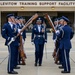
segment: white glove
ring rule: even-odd
[[[20,33],[21,29],[18,29],[18,33]]]
[[[48,42],[45,42],[45,46],[47,43]]]
[[[15,41],[15,40],[12,36],[11,41]]]
[[[18,29],[18,33],[20,33],[21,29]],[[22,36],[22,31],[21,34]]]
[[[14,37],[12,37],[8,44],[8,46],[14,41],[15,41]]]
[[[22,42],[24,45],[24,41],[25,42],[23,38],[22,37]]]
[[[32,43],[33,46],[34,44],[34,42],[30,42]]]
[[[60,34],[60,31],[58,30],[57,29],[55,33],[57,34]]]

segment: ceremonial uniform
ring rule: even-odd
[[[35,65],[36,67],[38,62],[40,67],[42,63],[43,53],[44,47],[44,43],[47,42],[47,35],[46,28],[42,25],[41,24],[39,25],[36,24],[36,26],[35,24],[32,30],[32,34],[31,41],[34,42],[35,46]],[[44,32],[41,31],[44,29]]]
[[[68,26],[66,22],[66,26],[64,23],[64,25],[60,31],[59,35],[57,36],[61,37],[59,48],[60,48],[62,57],[62,65],[64,69],[65,70],[61,72],[63,73],[70,73],[71,68],[70,67],[69,53],[72,46],[71,45],[71,41],[69,40],[71,40],[73,36],[73,32],[70,26],[69,25]],[[62,18],[64,21],[69,22],[69,20],[65,17],[63,16]]]
[[[15,74],[16,74],[18,73],[14,71],[14,69],[16,66],[15,67],[15,62],[16,52],[14,52],[18,50],[19,43],[17,39],[14,40],[15,35],[16,37],[17,32],[14,31],[14,26],[12,22],[7,22],[9,23],[5,23],[3,26],[2,31],[2,37],[6,39],[5,44],[7,46],[8,46],[9,55],[8,60],[8,68],[7,69],[8,73]],[[13,14],[9,14],[8,13],[7,18],[14,17]],[[12,39],[12,41],[9,45],[9,43]]]
[[[17,17],[17,20],[19,20],[19,23],[17,23],[18,27],[19,31],[20,30],[24,27],[23,22],[23,17]],[[24,50],[24,46],[26,35],[26,30],[24,30],[21,35],[22,37],[23,50]],[[18,64],[21,64],[20,61],[21,63],[21,57],[22,59],[21,55],[21,52],[19,50],[18,59]],[[23,65],[27,64],[25,63],[26,62],[22,63],[22,65]],[[25,53],[25,52],[24,51],[24,53]],[[26,58],[26,55],[25,56]]]
[[[57,37],[58,47],[58,52],[57,50],[58,54],[59,64],[62,64],[62,60],[61,51],[59,47],[60,46],[60,42],[61,38],[59,37]],[[60,24],[59,23],[58,28],[57,30],[61,30],[63,27],[64,26]]]
[[[19,36],[14,40],[17,41],[18,41],[18,47],[16,47],[15,54],[16,54],[15,58],[15,62],[13,63],[15,63],[15,67],[13,68],[20,68],[16,65],[18,65],[18,52],[19,52],[18,48],[20,45],[20,37]],[[13,34],[16,36],[18,32],[18,24],[16,24],[15,23],[14,28],[17,32]]]
[[[60,59],[61,54],[59,50],[60,38],[58,37],[57,36],[55,32],[53,32],[53,39],[55,47],[53,54],[54,60],[55,58],[55,63],[58,64],[60,64],[60,63],[61,57]],[[57,18],[55,19],[54,20],[55,29],[58,30],[63,26],[59,24],[59,18]],[[59,60],[59,63],[58,62]]]

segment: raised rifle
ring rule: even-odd
[[[21,33],[22,32],[33,22],[31,21],[34,21],[38,16],[37,12],[36,14],[31,17],[26,23],[24,27],[21,29],[20,33],[16,34],[18,35],[14,37],[14,41]],[[8,47],[13,41],[12,39],[8,44]]]
[[[49,15],[46,13],[44,16],[46,20],[47,18],[47,20],[49,24],[52,28],[55,33],[56,31],[56,30],[52,21]],[[58,61],[58,50],[56,51],[58,44],[58,42],[56,40],[55,46],[54,53],[53,51],[53,56],[55,60],[55,63],[59,62]]]
[[[52,28],[55,33],[56,31],[56,30],[52,21],[49,15],[46,13],[44,16],[45,19],[47,19],[49,24]]]

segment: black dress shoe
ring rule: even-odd
[[[33,64],[36,66],[37,66],[37,63]]]
[[[14,71],[10,71],[12,72],[8,72],[8,74],[18,74],[18,72]]]
[[[18,67],[13,68],[16,69],[20,69],[20,67],[16,66]]]
[[[70,73],[70,71],[61,71],[61,73]]]
[[[39,66],[42,66],[40,63]]]
[[[63,66],[59,66],[59,69],[63,69],[64,67]]]

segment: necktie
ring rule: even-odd
[[[39,33],[41,29],[41,28],[39,25],[38,27]]]

